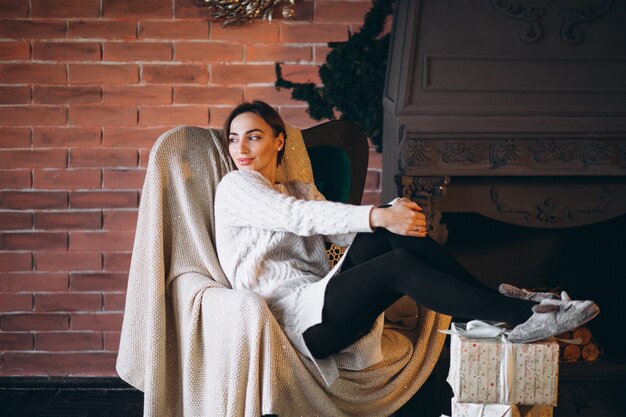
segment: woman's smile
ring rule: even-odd
[[[249,165],[253,162],[254,158],[239,158],[237,159],[238,165],[244,166],[248,166]]]

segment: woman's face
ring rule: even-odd
[[[239,170],[251,170],[258,171],[273,183],[275,179],[278,152],[284,145],[284,137],[282,133],[277,136],[273,136],[273,131],[270,125],[266,123],[264,119],[254,113],[246,112],[235,117],[231,122],[228,143],[229,153]]]

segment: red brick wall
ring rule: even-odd
[[[192,5],[191,0],[0,0],[0,375],[113,375],[122,317],[127,276],[139,198],[150,147],[159,134],[177,124],[220,126],[227,112],[239,101],[260,98],[272,103],[290,123],[304,128],[317,123],[306,116],[303,103],[290,100],[288,92],[273,89],[274,61],[285,61],[285,76],[294,80],[318,80],[317,69],[327,52],[326,42],[345,40],[349,29],[357,30],[371,1],[297,1],[298,18],[293,21],[262,22],[227,30],[205,18],[206,11]],[[378,189],[378,171],[368,178],[369,188]],[[364,200],[377,202],[379,192],[369,191]]]

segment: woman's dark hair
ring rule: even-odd
[[[276,137],[281,133],[284,135],[285,143],[282,148],[278,152],[277,159],[277,163],[280,164],[285,151],[287,136],[285,124],[278,112],[271,106],[263,101],[256,100],[252,102],[243,102],[233,109],[227,118],[223,126],[222,133],[222,139],[226,147],[228,147],[228,141],[230,133],[230,126],[234,118],[241,114],[250,112],[255,114],[262,118],[272,129],[272,133]]]

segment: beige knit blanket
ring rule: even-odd
[[[384,361],[363,371],[341,371],[339,379],[331,387],[326,386],[312,363],[293,348],[263,301],[255,293],[231,290],[218,261],[215,248],[213,202],[215,190],[222,176],[234,168],[228,154],[218,143],[218,131],[186,126],[168,131],[159,138],[152,150],[142,195],[129,278],[124,320],[116,370],[124,380],[144,392],[144,416],[201,417],[224,416],[243,416],[258,417],[264,414],[278,414],[282,417],[297,416],[388,416],[413,396],[429,375],[440,353],[445,337],[436,330],[449,327],[449,317],[422,309],[417,326],[408,337],[398,330],[386,329],[383,336]],[[291,133],[285,158],[293,162],[281,175],[302,180],[312,178],[301,135]]]

